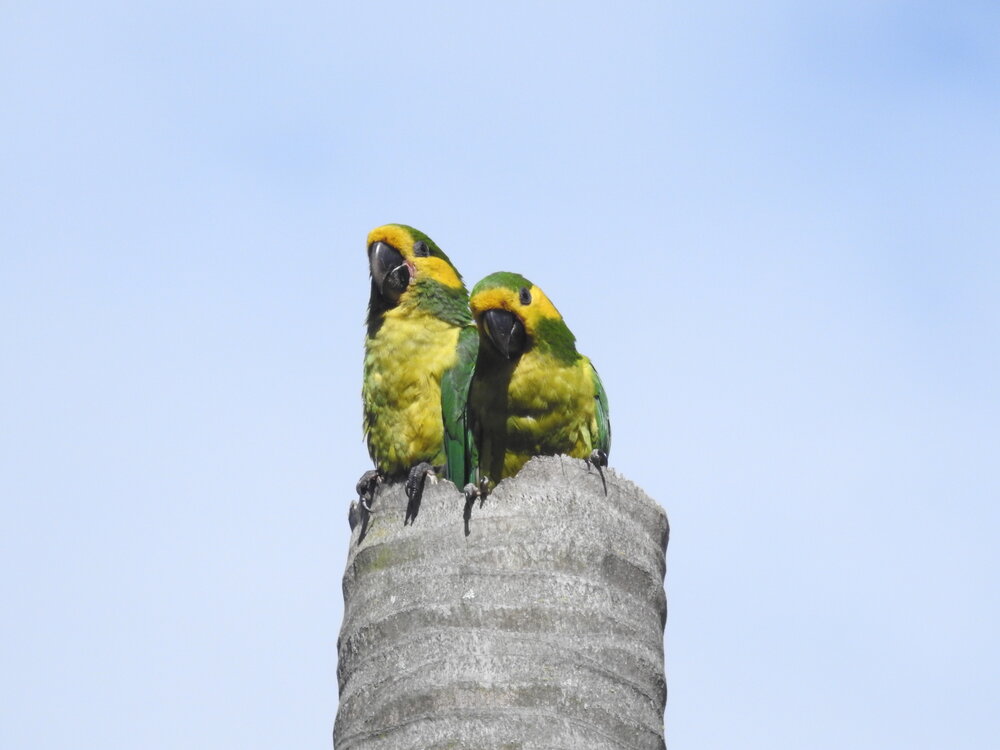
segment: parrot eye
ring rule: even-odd
[[[520,303],[523,305],[529,305],[531,302],[531,296],[530,292],[525,286],[520,289],[519,295]]]
[[[428,257],[430,253],[429,247],[422,241],[419,240],[414,243],[413,252],[416,257]]]

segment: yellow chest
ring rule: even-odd
[[[430,315],[397,309],[386,313],[385,321],[375,336],[366,340],[363,389],[364,427],[370,454],[376,465],[388,474],[401,473],[420,461],[443,464],[443,432],[440,383],[442,374],[455,362],[459,328]]]
[[[592,371],[588,360],[584,358],[571,365],[561,366],[549,358],[529,351],[518,362],[506,384],[477,378],[469,401],[476,403],[480,425],[480,468],[493,481],[516,474],[531,456],[563,454],[579,457],[589,456],[597,439],[597,425]],[[497,399],[495,390],[506,385],[506,399]]]

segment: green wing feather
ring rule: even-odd
[[[610,453],[611,429],[607,394],[596,370],[591,363],[595,393],[595,402],[598,430],[597,441],[595,447],[606,453]]]
[[[459,333],[456,363],[443,374],[441,382],[441,398],[444,429],[444,446],[447,460],[446,475],[461,489],[466,483],[475,482],[476,452],[467,417],[467,399],[478,353],[479,335],[476,326],[466,326]]]

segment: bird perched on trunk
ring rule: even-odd
[[[391,224],[375,228],[368,236],[368,257],[371,276],[371,294],[368,309],[362,396],[364,433],[375,470],[364,473],[358,484],[359,497],[368,511],[378,483],[384,478],[400,478],[407,474],[407,495],[418,503],[425,477],[440,466],[449,466],[449,475],[465,477],[465,456],[457,453],[449,463],[444,444],[444,409],[462,410],[475,351],[471,346],[459,347],[460,332],[467,327],[467,338],[474,334],[465,285],[446,254],[425,234],[407,225]],[[455,371],[463,356],[469,362]]]
[[[611,436],[607,396],[591,361],[576,350],[575,338],[557,310],[542,290],[517,273],[498,272],[483,279],[474,288],[469,302],[478,330],[480,341],[467,401],[468,427],[472,434],[480,477],[494,482],[517,473],[532,456],[562,454],[585,459],[596,467],[606,466]]]

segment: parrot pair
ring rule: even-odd
[[[364,473],[357,487],[361,504],[368,512],[380,481],[406,477],[406,492],[412,506],[418,504],[426,478],[441,472],[463,490],[468,501],[486,494],[495,481],[515,475],[532,456],[563,454],[585,459],[597,467],[606,466],[611,437],[607,397],[593,364],[576,350],[574,337],[555,307],[540,288],[516,273],[494,272],[475,285],[470,296],[451,260],[427,235],[407,225],[391,224],[375,228],[368,236],[367,250],[371,277],[362,389],[364,434],[375,469]]]

